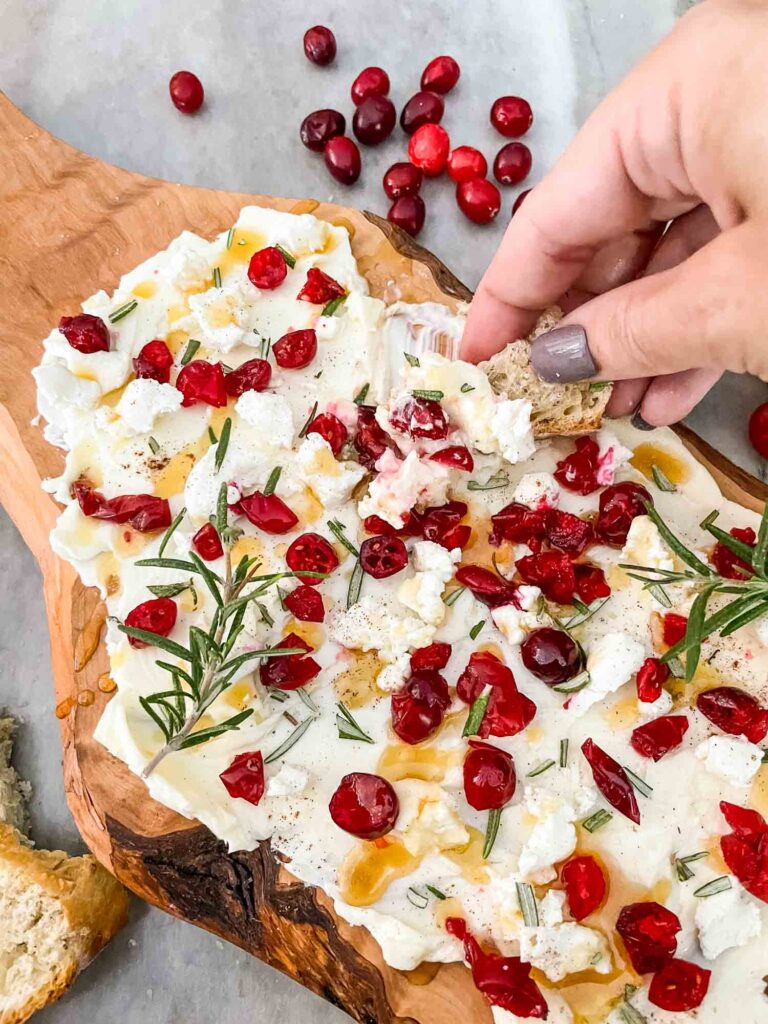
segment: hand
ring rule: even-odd
[[[672,423],[687,414],[725,370],[753,373],[768,381],[768,131],[765,112],[768,93],[768,5],[762,0],[708,0],[682,18],[674,30],[595,111],[553,169],[522,203],[476,292],[462,344],[462,358],[479,362],[527,333],[543,309],[562,299],[568,314],[560,327],[539,339],[533,347],[533,365],[543,380],[617,379],[608,412],[618,416],[637,410],[639,425]]]

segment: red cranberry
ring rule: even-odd
[[[390,80],[388,74],[381,68],[377,66],[370,66],[360,72],[353,82],[350,90],[353,103],[358,107],[367,97],[376,95],[383,96],[388,95],[390,88]]]
[[[225,375],[224,382],[227,395],[231,397],[239,397],[247,391],[263,391],[268,387],[271,377],[271,366],[265,359],[255,358],[245,362],[235,369]]]
[[[397,430],[412,437],[423,437],[432,440],[443,440],[448,434],[448,422],[444,411],[438,401],[417,396],[408,396],[398,404],[392,412],[390,418],[391,425]]]
[[[415,238],[420,232],[423,226],[426,214],[426,209],[423,199],[418,195],[406,195],[394,201],[387,214],[387,219]]]
[[[187,114],[195,113],[202,106],[204,99],[204,90],[200,79],[190,71],[178,71],[171,78],[169,82],[169,93],[174,106],[181,112]]]
[[[677,949],[677,935],[681,929],[680,922],[676,914],[654,901],[632,903],[623,907],[617,920],[616,929],[623,941],[633,967],[640,974],[650,973],[661,969],[674,955]]]
[[[294,617],[300,621],[323,622],[325,617],[325,610],[321,596],[313,586],[305,585],[300,585],[283,599],[284,606]]]
[[[440,670],[446,666],[451,656],[451,644],[437,641],[426,647],[415,650],[411,655],[410,666],[413,672],[421,670]]]
[[[242,514],[253,524],[266,533],[275,534],[283,534],[291,531],[298,524],[298,518],[292,510],[275,494],[265,495],[257,490],[251,495],[241,498],[236,507],[237,511]]]
[[[605,876],[599,864],[592,856],[586,855],[572,858],[564,864],[561,870],[561,878],[567,897],[569,910],[575,921],[581,921],[594,912],[603,902],[607,889]]]
[[[527,544],[533,551],[538,551],[546,535],[546,510],[533,510],[520,503],[512,502],[491,517],[492,529],[488,539],[492,546],[498,546],[504,541]]]
[[[520,97],[510,96],[505,96],[495,100],[490,113],[490,121],[494,128],[506,137],[517,138],[525,134],[533,123],[533,114],[529,103]]]
[[[516,735],[527,727],[534,718],[537,708],[534,702],[515,688],[508,689],[492,689],[486,711],[478,732],[479,736],[483,738],[490,736],[504,737]]]
[[[576,450],[558,461],[554,475],[558,482],[565,488],[582,495],[588,495],[598,489],[597,473],[598,469],[599,447],[596,441],[591,437],[581,437],[576,440],[575,446]]]
[[[450,92],[458,82],[460,75],[460,67],[453,57],[447,56],[438,56],[428,63],[422,74],[420,83],[422,90],[430,90],[441,95]]]
[[[680,745],[689,726],[688,719],[683,715],[675,716],[662,716],[635,728],[631,735],[630,743],[634,750],[642,756],[657,762],[670,751]]]
[[[285,280],[288,268],[283,253],[274,246],[269,246],[256,252],[251,258],[248,269],[248,277],[252,284],[262,290],[274,290]]]
[[[521,655],[523,663],[530,673],[550,686],[559,685],[576,676],[581,668],[582,659],[579,647],[568,633],[551,627],[542,627],[531,632],[521,646]]]
[[[358,454],[360,463],[368,469],[374,469],[376,462],[388,447],[391,447],[391,440],[381,427],[375,417],[375,410],[365,407],[360,407],[353,444]]]
[[[420,670],[412,673],[401,689],[392,694],[391,703],[391,718],[393,730],[402,741],[411,745],[422,742],[434,733],[441,724],[446,710],[450,704],[450,695],[447,684],[443,678],[436,670]]]
[[[591,524],[575,515],[558,509],[551,509],[546,512],[545,520],[546,528],[546,537],[550,545],[575,557],[581,554],[588,545],[594,542],[594,531]]]
[[[306,653],[301,653],[268,657],[261,661],[259,669],[260,680],[264,686],[270,686],[287,691],[295,690],[306,684],[320,672],[320,666],[313,658],[306,656],[314,650],[304,639],[293,633],[289,633],[278,642],[277,647],[285,649],[297,648]]]
[[[539,587],[546,598],[560,604],[567,604],[571,603],[576,583],[575,570],[569,556],[560,552],[552,551],[532,555],[517,560],[516,567],[524,582]]]
[[[516,198],[513,204],[511,216],[513,216],[517,213],[521,206],[532,190],[533,189],[526,189],[519,194]]]
[[[474,180],[458,183],[456,191],[456,197],[459,208],[468,219],[478,224],[487,224],[497,216],[501,205],[501,198],[498,188],[485,178],[472,179]]]
[[[501,148],[494,159],[493,169],[496,180],[505,185],[516,185],[522,182],[530,172],[532,164],[532,154],[526,145],[520,142],[511,142]]]
[[[317,533],[309,532],[300,536],[293,541],[286,552],[286,563],[291,570],[298,575],[305,573],[315,573],[330,574],[336,569],[339,563],[338,557],[332,545],[323,537]],[[321,578],[310,576],[302,577],[302,582],[311,585],[317,585],[321,582]]]
[[[308,270],[305,284],[297,295],[297,299],[319,305],[323,305],[346,294],[342,285],[319,268],[313,267]]]
[[[192,544],[199,557],[205,561],[213,561],[223,556],[223,546],[218,532],[211,522],[203,525],[195,534],[192,539]]]
[[[499,607],[505,604],[515,604],[517,597],[517,590],[514,585],[483,566],[468,564],[460,566],[456,573],[456,580],[471,591],[475,598],[491,608]]]
[[[166,638],[172,630],[177,620],[177,608],[175,602],[169,598],[155,598],[144,602],[132,609],[125,618],[125,625]],[[135,648],[145,648],[149,643],[134,637],[128,637],[130,645]]]
[[[667,666],[654,656],[645,660],[637,673],[636,683],[638,700],[644,703],[653,703],[661,697],[663,690],[663,684],[669,678],[670,672]]]
[[[450,149],[450,140],[448,134],[441,125],[428,123],[423,125],[414,132],[408,146],[408,159],[426,175],[431,177],[439,175],[445,169]]]
[[[648,992],[649,1001],[660,1008],[671,1012],[685,1012],[695,1009],[701,1005],[708,991],[711,971],[694,963],[680,959],[672,959],[661,968],[652,978]]]
[[[636,824],[640,824],[640,814],[633,787],[624,769],[592,740],[588,738],[582,745],[581,749],[591,768],[595,784],[610,805]]]
[[[243,752],[236,756],[227,769],[222,772],[219,777],[231,797],[243,799],[254,805],[258,805],[265,791],[264,768],[262,755],[260,751]]]
[[[363,570],[369,575],[376,579],[382,579],[387,578],[401,571],[405,568],[408,562],[408,552],[401,538],[389,536],[377,536],[369,538],[362,542],[360,549],[360,563]]]
[[[330,108],[324,108],[313,112],[307,115],[302,122],[300,129],[300,137],[303,144],[309,149],[316,152],[322,152],[330,139],[339,136],[343,136],[346,130],[346,121],[342,113]]]
[[[183,395],[182,406],[188,407],[200,402],[216,407],[222,407],[228,404],[223,371],[220,363],[211,363],[205,360],[193,360],[181,369],[176,380],[176,387]]]
[[[359,150],[355,142],[345,135],[331,137],[324,148],[324,158],[327,169],[336,180],[345,185],[352,185],[358,180],[361,170],[361,159]]]
[[[467,525],[460,525],[460,520],[467,514],[467,506],[464,502],[451,501],[442,506],[432,506],[427,508],[417,518],[417,513],[411,512],[411,518],[416,532],[408,535],[421,535],[425,540],[429,540],[439,544],[449,550],[465,547],[470,538],[472,528]]]
[[[318,433],[330,446],[335,457],[338,457],[348,438],[347,426],[337,417],[330,413],[324,413],[315,417],[306,429],[306,435]]]
[[[383,178],[383,187],[387,196],[393,200],[405,196],[416,195],[420,190],[423,178],[422,171],[409,162],[400,162],[392,165],[386,172]]]
[[[663,641],[668,647],[672,647],[684,639],[687,629],[688,621],[687,617],[673,612],[667,612],[663,618],[663,626],[662,633]]]
[[[290,332],[284,335],[274,344],[272,349],[277,365],[285,369],[300,369],[310,365],[317,352],[317,337],[314,328]]]
[[[448,175],[453,181],[458,183],[472,180],[478,178],[484,178],[487,172],[487,162],[483,154],[476,148],[469,146],[459,146],[450,153],[447,166]]]
[[[474,468],[474,460],[472,454],[466,446],[449,446],[434,453],[430,456],[430,461],[434,461],[440,464],[467,472],[472,472]]]
[[[57,328],[64,336],[71,347],[84,354],[90,354],[100,351],[108,351],[110,346],[110,338],[108,326],[97,316],[90,314],[79,314],[73,317],[62,317]]]
[[[303,39],[304,52],[308,60],[315,64],[322,66],[328,65],[334,60],[337,50],[336,40],[333,32],[325,26],[318,25],[306,30]]]
[[[355,111],[353,118],[353,131],[358,140],[366,145],[374,146],[379,144],[389,136],[394,128],[396,120],[396,113],[394,105],[388,97],[381,95],[371,95],[362,101]]]
[[[631,523],[635,517],[646,514],[648,506],[652,503],[650,493],[641,485],[628,481],[608,486],[600,495],[598,520],[595,525],[596,534],[601,542],[610,546],[621,547],[625,544]]]
[[[144,344],[137,357],[133,358],[133,366],[137,378],[153,379],[160,383],[168,383],[170,379],[170,370],[173,364],[173,356],[164,341],[157,339]]]
[[[407,134],[411,135],[419,128],[426,124],[436,124],[441,121],[444,111],[444,103],[441,97],[432,91],[420,91],[409,99],[402,110],[400,118],[400,125]]]
[[[768,710],[764,709],[752,695],[735,687],[729,686],[720,686],[699,694],[696,701],[696,707],[706,718],[723,731],[731,735],[742,735],[751,742],[756,744],[762,742],[768,732]]]
[[[111,499],[105,499],[103,495],[83,482],[76,482],[72,488],[72,494],[77,500],[81,510],[86,516],[123,525],[128,524],[138,532],[147,533],[167,528],[171,522],[170,506],[166,499],[147,494],[117,496]]]
[[[383,778],[372,774],[356,772],[344,776],[332,797],[329,806],[330,817],[338,827],[360,839],[374,840],[387,834],[394,827],[399,811],[398,798],[392,785]]]
[[[756,811],[722,801],[719,806],[733,832],[722,836],[720,842],[721,852],[728,867],[747,890],[758,899],[768,903],[768,826],[762,816]]]
[[[611,589],[606,580],[604,571],[599,567],[584,563],[574,564],[575,582],[575,593],[582,602],[589,605],[595,601],[610,596]]]
[[[465,796],[470,806],[479,811],[503,808],[514,796],[516,785],[516,775],[512,756],[504,750],[482,742],[469,740],[470,749],[465,757],[463,767],[463,783]]]
[[[768,401],[758,406],[752,413],[750,417],[748,429],[750,442],[759,455],[764,459],[768,459]]]
[[[517,689],[513,672],[498,657],[487,651],[480,651],[472,654],[466,667],[457,682],[456,692],[458,697],[466,703],[471,705],[481,694],[486,686],[512,692]]]
[[[713,550],[711,558],[712,563],[720,575],[730,579],[743,580],[753,575],[754,571],[751,564],[737,554],[723,542],[718,542]],[[751,528],[731,528],[730,535],[735,539],[754,548],[756,541],[755,531]]]

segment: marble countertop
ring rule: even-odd
[[[445,124],[455,141],[481,146],[491,158],[500,141],[486,121],[492,99],[509,92],[527,96],[537,116],[528,140],[534,155],[533,184],[553,161],[595,103],[689,6],[689,0],[478,0],[424,0],[419,5],[373,0],[314,0],[311,9],[299,0],[271,4],[138,0],[4,0],[0,46],[0,86],[25,113],[64,140],[93,155],[135,171],[189,183],[248,192],[327,198],[386,213],[380,178],[389,163],[405,158],[404,136],[398,131],[378,150],[365,150],[362,181],[348,191],[328,178],[320,159],[299,145],[298,126],[305,113],[320,106],[337,106],[350,116],[349,85],[357,71],[374,62],[388,69],[398,107],[417,88],[421,69],[435,54],[452,53],[463,67],[461,84],[447,100]],[[39,1014],[40,1024],[80,1024],[81,1020],[161,1021],[165,1024],[243,1024],[257,1016],[290,1024],[329,1024],[346,1018],[337,1010],[233,947],[134,900],[129,924],[62,1001]],[[0,512],[0,548],[5,555],[0,594],[0,703],[21,720],[15,760],[19,772],[33,783],[32,832],[38,844],[76,851],[83,848],[65,804],[40,575],[5,513]],[[487,229],[472,228],[457,211],[450,188],[444,183],[428,183],[428,223],[420,239],[469,285],[475,286],[502,234],[514,193],[506,194],[503,214]],[[693,427],[750,471],[765,477],[765,468],[746,443],[744,411],[767,397],[764,383],[726,377],[690,419]],[[167,99],[167,78],[181,67],[196,71],[206,87],[207,103],[200,115],[184,119]],[[331,25],[339,42],[339,58],[329,69],[314,68],[302,57],[301,36],[311,22]],[[215,1014],[211,1010],[211,984],[216,979]]]

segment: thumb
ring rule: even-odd
[[[578,307],[555,329],[538,338],[532,348],[532,365],[542,380],[563,382],[585,379],[617,380],[664,375],[699,367],[746,372],[768,379],[768,258],[765,252],[765,225],[749,222],[722,234],[678,266],[619,287]]]

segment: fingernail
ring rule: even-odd
[[[536,373],[544,382],[568,382],[584,380],[595,375],[597,368],[589,349],[586,332],[583,327],[574,324],[556,328],[534,340],[531,351],[531,362]]]
[[[641,416],[640,412],[636,412],[632,417],[631,422],[633,427],[642,431],[650,431],[656,428],[650,424]]]

